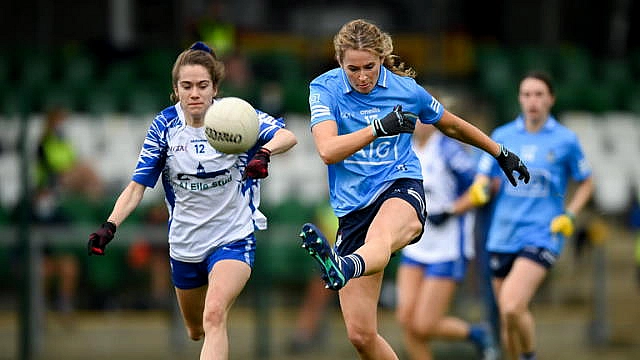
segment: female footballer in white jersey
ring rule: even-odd
[[[349,339],[362,359],[397,359],[396,353],[377,331],[377,307],[384,270],[392,254],[421,236],[426,215],[420,163],[411,148],[411,136],[416,120],[435,125],[446,135],[478,147],[495,156],[514,186],[518,184],[512,172],[517,170],[520,179],[528,180],[528,172],[518,157],[491,139],[479,129],[444,109],[427,91],[414,80],[415,72],[393,55],[392,38],[372,23],[362,20],[353,20],[344,25],[334,38],[335,54],[339,67],[320,75],[310,83],[311,128],[318,153],[328,167],[330,202],[335,213],[340,219],[335,251],[313,224],[304,224],[301,233],[303,245],[320,265],[328,288],[339,290],[340,303]]]
[[[147,187],[153,187],[161,176],[170,217],[168,235],[172,278],[178,301],[189,337],[195,341],[204,337],[200,359],[227,359],[229,350],[226,321],[229,309],[249,279],[254,260],[255,248],[254,229],[266,226],[264,216],[258,211],[259,179],[267,176],[270,155],[285,152],[298,142],[292,132],[282,128],[285,124],[258,110],[260,125],[259,137],[254,147],[242,154],[225,154],[217,151],[209,145],[204,132],[204,114],[214,101],[224,74],[224,65],[206,44],[198,42],[178,55],[172,70],[172,99],[176,104],[161,111],[154,119],[147,133],[132,180],[119,196],[110,215],[97,231],[89,236],[89,254],[104,255],[106,245],[112,240],[117,228],[139,204]]]
[[[461,143],[445,136],[434,127],[417,122],[413,137],[413,148],[420,161],[428,214],[425,232],[419,242],[403,248],[396,278],[397,300],[396,316],[403,329],[403,337],[408,359],[425,360],[433,358],[429,342],[434,339],[466,341],[473,342],[482,360],[495,359],[497,355],[491,331],[488,327],[470,323],[460,318],[447,314],[458,284],[464,280],[468,264],[474,255],[473,229],[475,220],[475,213],[470,211],[475,205],[469,188],[473,182],[477,167],[476,158],[470,148],[466,150]]]

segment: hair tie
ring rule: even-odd
[[[215,58],[215,54],[213,50],[203,42],[199,41],[195,42],[190,48],[192,50],[199,50],[204,51],[214,56]]]

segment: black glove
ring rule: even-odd
[[[263,147],[261,147],[256,153],[246,166],[245,171],[243,176],[243,180],[249,177],[251,178],[258,179],[266,178],[268,175],[268,164],[270,160],[271,151]]]
[[[100,228],[95,232],[89,235],[88,248],[88,255],[104,255],[106,245],[113,239],[116,231],[116,225],[112,222],[107,221],[102,224]]]
[[[374,120],[372,124],[374,136],[378,137],[385,136],[394,136],[403,133],[413,133],[418,116],[412,112],[402,111],[402,105],[396,105],[392,112],[391,112],[381,119]]]
[[[429,214],[427,218],[429,222],[435,226],[439,226],[446,222],[453,214],[449,211],[444,211],[440,213],[430,214]]]
[[[500,144],[500,150],[499,154],[495,157],[497,160],[499,165],[513,186],[517,186],[517,183],[513,175],[513,171],[517,171],[519,174],[518,180],[524,180],[525,184],[529,182],[530,176],[527,168],[521,161],[519,157]]]

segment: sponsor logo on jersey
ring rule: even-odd
[[[379,108],[375,107],[374,108],[362,110],[359,113],[362,115],[367,115],[379,113],[382,111]]]
[[[186,151],[186,146],[181,144],[182,145],[177,145],[171,146],[170,150],[173,152],[182,152]]]
[[[177,176],[179,186],[184,189],[194,191],[206,190],[226,185],[232,181],[232,174],[228,169],[218,170],[210,172],[206,172],[200,163],[195,174],[183,173],[178,173]],[[213,181],[201,182],[192,182],[191,179],[213,179]]]
[[[199,191],[211,189],[223,186],[231,182],[232,178],[231,174],[226,177],[209,182],[194,182],[182,181],[178,183],[181,188],[192,191]]]
[[[179,173],[177,175],[178,180],[188,180],[192,178],[192,177],[202,179],[208,179],[226,175],[231,173],[228,169],[227,169],[210,172],[199,171],[201,170],[199,168],[197,174]]]

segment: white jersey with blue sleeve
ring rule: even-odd
[[[369,126],[373,121],[384,117],[398,104],[402,105],[403,110],[418,114],[421,122],[430,124],[439,121],[444,111],[442,105],[412,78],[396,75],[382,65],[377,85],[367,94],[362,94],[352,89],[344,72],[341,68],[331,70],[319,76],[311,82],[309,100],[311,115],[311,128],[322,121],[336,121],[339,135],[348,134]],[[395,136],[378,138],[357,152],[340,162],[328,165],[328,176],[330,201],[336,215],[341,217],[351,212],[365,207],[371,203],[395,180],[401,178],[421,179],[420,163],[411,148],[411,134],[403,133]]]
[[[503,144],[520,157],[527,167],[531,177],[529,184],[519,183],[517,187],[513,187],[501,171],[494,158],[487,154],[483,155],[478,168],[479,172],[491,176],[501,176],[502,184],[495,198],[495,205],[487,240],[487,250],[495,252],[516,253],[526,246],[544,247],[559,255],[564,243],[564,237],[560,234],[550,234],[550,222],[554,217],[564,212],[565,200],[568,180],[581,181],[591,176],[591,169],[585,157],[578,139],[575,133],[561,124],[553,117],[549,117],[543,127],[536,134],[526,131],[523,117],[517,119],[496,129],[491,137],[496,141]]]
[[[243,182],[242,175],[248,161],[263,144],[269,141],[284,124],[265,113],[258,111],[260,123],[260,133],[256,145],[246,152],[238,154],[227,154],[219,152],[209,145],[204,132],[204,127],[195,128],[187,125],[180,105],[176,104],[164,110],[155,117],[148,131],[141,150],[132,180],[148,187],[154,187],[161,175],[165,194],[165,199],[169,213],[169,234],[170,256],[177,260],[187,262],[200,262],[216,247],[242,239],[254,231],[254,227],[266,227],[266,218],[258,211],[259,199],[259,181],[251,179]]]
[[[462,195],[471,184],[476,173],[477,161],[472,149],[464,147],[460,142],[445,136],[440,132],[434,132],[424,146],[420,147],[414,144],[414,149],[421,163],[427,208],[427,213],[440,213],[450,206],[458,197]],[[421,239],[417,243],[403,247],[402,254],[414,260],[425,264],[459,260],[460,258],[471,259],[474,255],[473,231],[475,216],[473,210],[458,216],[450,217],[447,221],[438,226],[434,226],[427,222]]]

